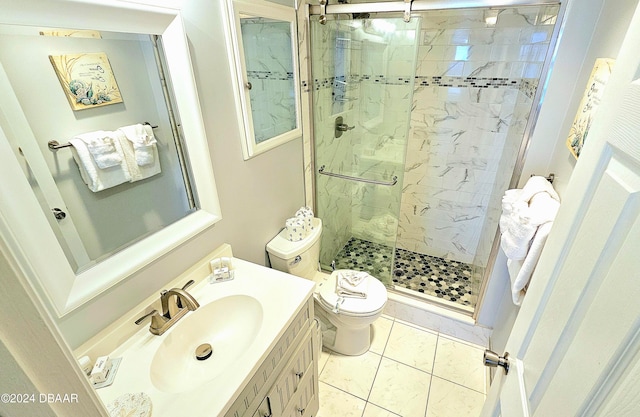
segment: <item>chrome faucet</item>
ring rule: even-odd
[[[160,294],[162,313],[161,315],[157,310],[153,310],[136,320],[135,324],[140,325],[146,318],[151,317],[151,323],[148,331],[155,335],[161,335],[176,323],[189,311],[194,311],[200,306],[196,299],[185,290],[195,282],[191,280],[184,285],[182,289],[178,288],[174,288],[167,290],[163,290]]]

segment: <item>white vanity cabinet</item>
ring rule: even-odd
[[[321,344],[319,328],[314,318],[313,309],[313,299],[310,298],[265,359],[223,417],[316,417],[319,408],[318,391],[318,362]]]

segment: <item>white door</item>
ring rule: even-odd
[[[507,344],[511,368],[507,375],[499,368],[487,398],[481,417],[516,417],[525,416],[548,417],[597,416],[640,416],[640,57],[637,47],[640,43],[640,13],[636,11],[588,139],[588,146],[578,161],[551,233]]]
[[[20,163],[28,165],[28,179],[34,189],[38,189],[41,196],[38,200],[47,216],[53,231],[61,242],[61,246],[66,249],[67,255],[71,257],[77,266],[81,266],[89,264],[91,260],[86,250],[69,212],[37,143],[32,130],[22,110],[4,69],[0,62],[0,132],[1,163],[6,164],[13,163],[9,160],[18,149],[22,157]],[[53,212],[54,207],[65,212],[65,217],[56,221]]]

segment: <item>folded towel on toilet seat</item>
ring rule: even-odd
[[[363,271],[342,270],[344,271],[337,271],[336,286],[336,294],[343,297],[363,298],[367,298],[368,280],[369,274]]]

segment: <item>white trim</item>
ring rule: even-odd
[[[229,57],[228,58],[232,75],[237,81],[233,85],[236,100],[235,104],[238,124],[241,134],[243,157],[246,160],[302,136],[300,94],[300,82],[298,58],[297,29],[295,23],[297,14],[293,8],[257,0],[246,2],[238,0],[225,0],[226,14],[226,40]],[[242,51],[244,50],[240,25],[240,14],[246,14],[289,22],[291,33],[291,46],[293,66],[293,83],[294,87],[296,128],[257,144],[255,142],[255,138],[249,89],[245,88],[247,81],[245,57]]]
[[[0,211],[0,268],[3,278],[0,282],[0,291],[6,298],[0,306],[0,314],[3,318],[0,328],[0,332],[3,336],[0,342],[0,358],[5,372],[0,373],[0,385],[5,393],[33,395],[34,404],[0,404],[0,411],[13,415],[32,415],[70,417],[80,415],[90,417],[104,417],[108,415],[96,393],[85,377],[52,318],[48,314],[25,276],[32,271],[21,269],[23,262],[10,255],[7,220]],[[75,395],[76,402],[42,403],[41,394]]]

